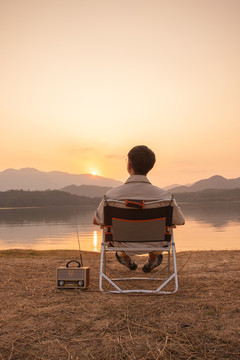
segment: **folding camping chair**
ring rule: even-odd
[[[177,267],[176,260],[175,246],[173,234],[172,218],[173,206],[172,208],[172,200],[168,206],[161,206],[161,201],[118,200],[104,198],[104,225],[102,237],[100,271],[99,287],[102,292],[119,293],[126,293],[137,292],[163,294],[170,294],[175,293],[178,289]],[[109,265],[107,253],[111,253],[119,251],[140,251],[145,254],[154,251],[168,252],[168,265],[156,272],[148,274],[143,274],[146,276],[125,277],[115,272]],[[124,286],[127,281],[131,282],[136,280],[142,284],[142,281],[156,282],[158,286],[155,290],[144,289],[142,285],[138,288],[125,289]],[[169,284],[173,279],[175,283],[175,288],[165,291],[162,289]],[[166,270],[168,274],[163,277],[159,277],[159,274]],[[123,243],[129,243],[127,248],[122,246]],[[170,259],[173,258],[173,266],[171,266]],[[151,247],[147,244],[151,241]],[[153,242],[157,244],[153,248]],[[163,241],[165,245],[160,246]]]

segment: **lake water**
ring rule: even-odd
[[[92,220],[95,208],[91,206],[84,207],[46,208],[16,208],[0,209],[0,249],[34,249],[39,250],[62,249],[78,249],[78,237],[79,235],[81,249],[88,251],[99,251],[101,242],[101,231],[98,226],[92,225]],[[196,250],[233,250],[240,249],[240,203],[225,203],[218,202],[209,204],[205,203],[200,205],[188,204],[182,204],[181,207],[184,213],[186,220],[186,225],[178,227],[175,231],[175,240],[177,251]]]

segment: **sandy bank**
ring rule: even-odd
[[[71,290],[57,290],[55,284],[56,268],[79,254],[75,251],[0,251],[0,307],[1,311],[0,322],[0,359],[23,360],[41,359],[57,360],[86,359],[219,359],[240,359],[240,342],[239,338],[240,322],[240,251],[213,252],[187,252],[177,254],[179,274],[179,290],[176,294],[168,296],[144,295],[108,295],[98,292],[99,253],[84,253],[84,266],[91,266],[91,284],[87,291]]]

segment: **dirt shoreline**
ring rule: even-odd
[[[99,253],[83,252],[84,266],[91,267],[91,280],[88,290],[56,290],[56,268],[65,264],[68,260],[78,257],[78,252],[69,250],[45,251],[23,250],[0,251],[0,360],[31,360],[35,359],[60,360],[95,359],[99,360],[112,359],[223,359],[240,359],[240,341],[239,337],[240,323],[240,251],[203,251],[183,252],[176,254],[179,272],[179,291],[173,295],[127,295],[101,294],[98,289],[99,263],[100,257]],[[145,260],[141,258],[139,267]]]

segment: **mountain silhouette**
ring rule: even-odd
[[[70,193],[74,195],[90,197],[90,198],[99,197],[103,197],[106,193],[106,192],[112,188],[112,187],[99,186],[91,185],[82,185],[78,186],[74,185],[70,185],[61,189],[61,191],[64,191]]]
[[[122,185],[122,182],[117,180],[100,176],[88,174],[73,174],[57,171],[44,172],[33,168],[23,168],[18,170],[14,169],[8,169],[0,172],[0,191],[15,190],[56,190],[61,190],[76,195],[92,197],[102,197],[110,188]],[[216,175],[209,178],[200,180],[191,185],[179,186],[174,187],[174,186],[165,187],[166,191],[168,188],[171,193],[191,192],[195,192],[208,189],[233,189],[240,188],[240,178],[232,179],[227,179],[222,176]]]
[[[95,175],[87,174],[72,174],[64,172],[56,171],[45,172],[32,168],[23,168],[18,170],[14,169],[8,169],[0,172],[0,191],[5,191],[13,189],[15,190],[19,189],[26,190],[41,190],[54,189],[58,190],[71,184],[74,184],[78,186],[83,184],[88,185],[114,187],[118,186],[122,184],[122,182],[116,180]]]
[[[206,179],[200,180],[189,186],[180,186],[169,189],[171,193],[190,192],[195,192],[208,189],[233,189],[240,188],[240,178],[232,179],[227,179],[221,176],[217,175],[216,175]]]

